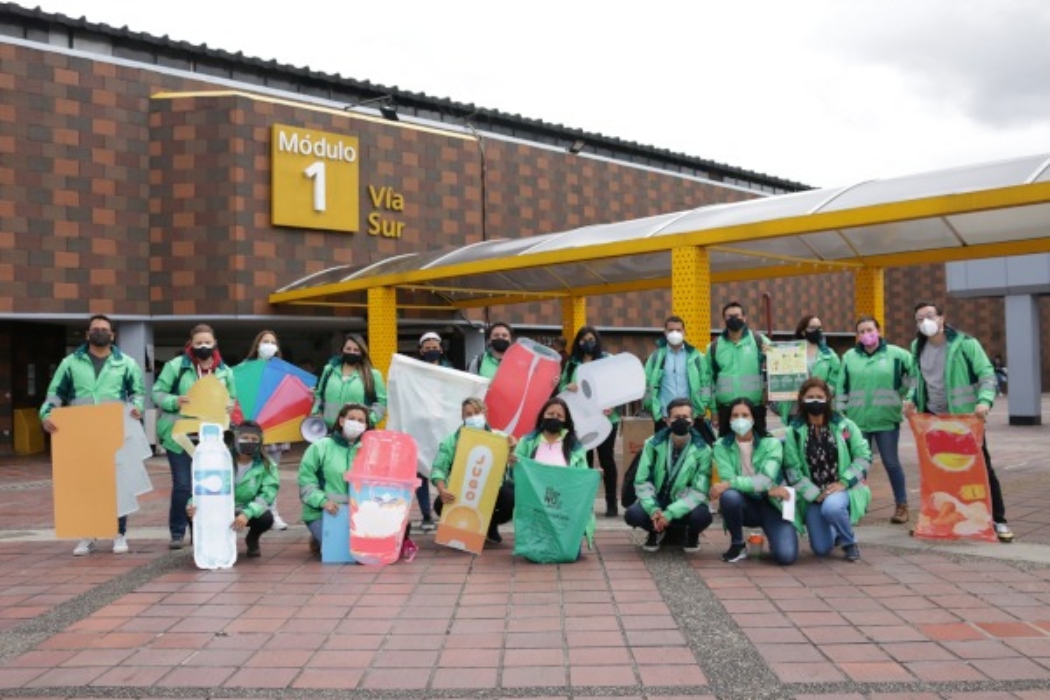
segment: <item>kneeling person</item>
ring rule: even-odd
[[[271,511],[279,488],[279,476],[276,464],[262,451],[263,439],[263,428],[253,421],[245,421],[233,429],[234,442],[232,448],[235,466],[235,477],[234,496],[235,518],[230,527],[239,533],[247,528],[246,545],[246,556],[251,558],[260,556],[259,538],[274,525],[274,517]],[[191,498],[186,507],[187,517],[193,519],[196,509]]]
[[[693,428],[693,407],[689,398],[676,398],[669,403],[667,409],[667,426],[647,440],[643,448],[634,483],[638,501],[626,510],[625,520],[629,526],[643,528],[649,533],[644,547],[645,551],[657,551],[664,536],[671,528],[685,528],[684,550],[688,552],[699,552],[699,536],[713,522],[706,498],[711,476],[711,451],[698,431]]]

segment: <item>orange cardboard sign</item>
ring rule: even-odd
[[[477,554],[481,553],[499,489],[503,481],[509,450],[508,442],[505,435],[472,428],[462,428],[460,432],[455,456],[449,479],[448,489],[457,499],[444,507],[438,529],[435,534],[435,543]]]
[[[921,478],[921,509],[914,532],[915,536],[938,539],[971,539],[995,542],[996,538],[991,512],[989,481],[981,446],[984,438],[984,422],[972,415],[941,415],[919,414],[908,418],[916,440]]]
[[[52,467],[55,529],[57,538],[84,538],[113,537],[117,531],[116,453],[124,445],[124,404],[115,402],[100,404],[55,408],[50,417],[57,429],[52,436]]]

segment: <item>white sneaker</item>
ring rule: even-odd
[[[73,551],[73,556],[85,556],[91,553],[95,548],[95,539],[85,539],[80,541]]]
[[[123,554],[128,553],[129,549],[125,535],[118,534],[113,540],[112,552],[115,554]]]
[[[276,530],[283,531],[288,529],[288,524],[275,512],[273,512],[273,520],[274,518],[273,528]]]

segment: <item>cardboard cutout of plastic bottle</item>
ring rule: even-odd
[[[646,384],[643,364],[633,355],[625,353],[581,364],[576,372],[575,382],[577,391],[562,391],[557,396],[565,401],[573,418],[577,439],[589,450],[594,449],[606,440],[614,427],[603,412],[644,397]]]
[[[192,492],[196,509],[193,520],[193,539],[194,561],[199,568],[209,570],[231,568],[237,559],[237,535],[231,526],[235,518],[233,459],[223,440],[223,426],[215,423],[201,423],[199,434],[200,440],[193,457],[192,466]]]
[[[551,396],[561,372],[561,356],[552,349],[525,338],[520,338],[505,353],[485,397],[488,422],[493,429],[519,437],[533,430],[535,417],[546,400]]]
[[[416,475],[417,447],[411,436],[393,431],[376,430],[366,432],[361,439],[361,446],[355,458],[351,469],[345,476],[349,486],[350,554],[356,562],[368,565],[386,565],[398,561],[411,507],[419,481]]]
[[[509,450],[508,442],[505,435],[479,429],[463,427],[460,432],[447,489],[455,496],[455,502],[445,505],[435,536],[435,543],[475,554],[481,554],[498,493],[504,477]]]

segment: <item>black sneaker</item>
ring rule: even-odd
[[[659,551],[663,537],[663,533],[660,533],[654,531],[649,532],[645,543],[642,547],[644,551],[651,552],[655,552]]]
[[[618,509],[617,504],[613,503],[611,504],[607,504],[605,515],[606,518],[614,518],[618,517]]]
[[[420,527],[422,532],[427,533],[432,532],[436,530],[437,526],[431,516],[426,517],[422,518]]]
[[[261,556],[261,552],[259,544],[259,538],[250,536],[246,538],[246,556],[249,558],[256,558]]]
[[[490,527],[486,535],[486,542],[493,544],[498,544],[502,543],[502,538],[495,526]]]
[[[696,553],[700,551],[699,534],[687,533],[685,543],[682,550],[686,553]]]
[[[737,562],[747,558],[747,552],[746,545],[742,543],[738,544],[733,543],[730,547],[722,556],[722,561],[730,563]]]
[[[170,550],[179,550],[183,549],[184,545],[184,538],[181,536],[177,537],[173,536],[170,541],[168,546]]]
[[[856,543],[844,546],[845,559],[850,562],[857,562],[860,558],[860,553],[858,545]]]
[[[309,544],[309,549],[312,554],[321,554],[322,549],[321,542],[312,536],[311,536]]]

